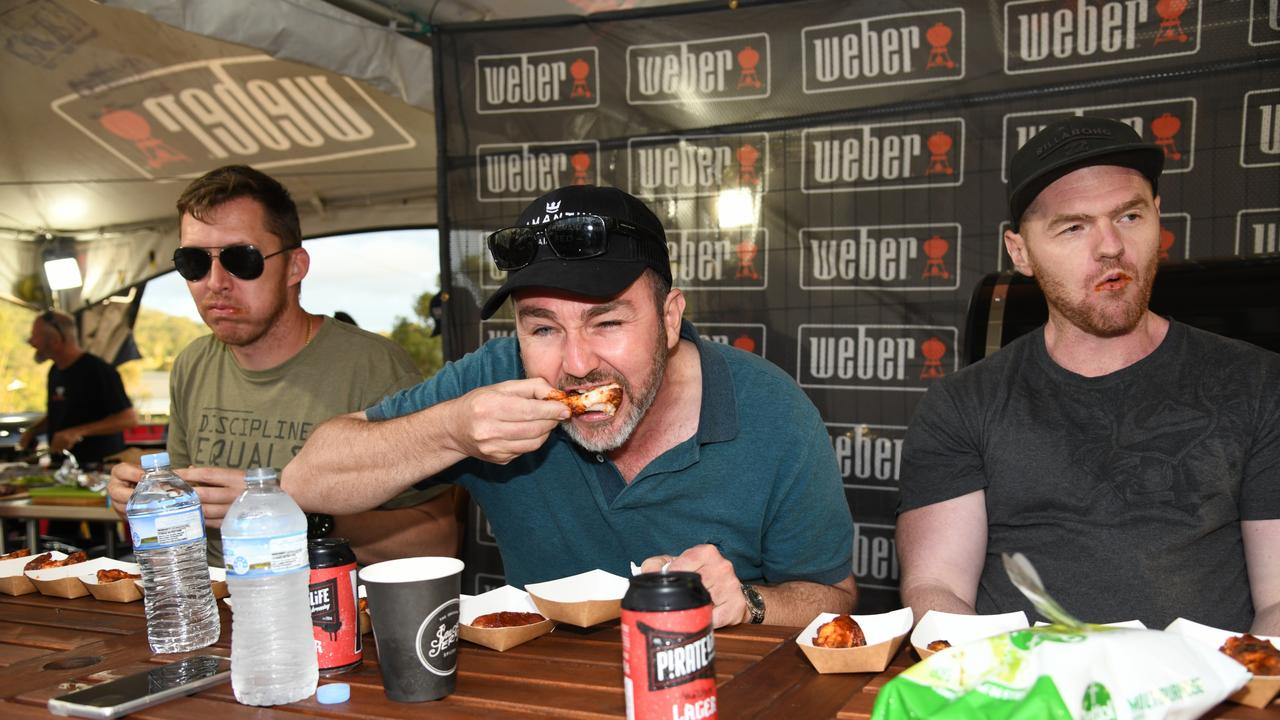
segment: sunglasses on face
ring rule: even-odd
[[[252,280],[262,276],[265,260],[298,247],[287,247],[264,256],[254,245],[232,245],[221,248],[216,252],[204,248],[192,247],[181,247],[174,251],[173,260],[175,268],[182,277],[188,281],[193,282],[200,280],[208,274],[212,266],[215,257],[225,270],[237,278],[243,280]]]
[[[559,218],[540,225],[507,227],[488,236],[487,244],[495,265],[502,271],[517,271],[533,262],[540,244],[547,244],[556,256],[564,260],[581,260],[599,256],[607,252],[610,231],[635,239],[652,238],[652,234],[638,226],[593,214],[586,214]]]

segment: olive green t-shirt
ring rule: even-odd
[[[299,451],[313,430],[328,418],[369,408],[388,394],[417,384],[422,378],[408,354],[394,342],[354,326],[325,317],[310,343],[290,359],[271,369],[256,371],[241,369],[227,345],[208,334],[192,342],[177,356],[170,377],[170,418],[167,448],[173,468],[196,466],[247,469],[254,466],[281,468]],[[208,550],[210,565],[223,565],[220,533],[210,528]]]

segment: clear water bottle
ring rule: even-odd
[[[318,679],[318,663],[314,639],[309,593],[309,570],[306,517],[292,498],[280,489],[277,472],[270,468],[252,468],[245,473],[246,490],[231,506],[221,528],[233,614],[231,671],[233,692],[240,703],[250,705],[277,705],[305,699],[315,692]]]
[[[186,652],[211,645],[218,640],[221,629],[217,605],[212,593],[206,554],[205,524],[201,503],[193,489],[171,471],[168,453],[155,453],[140,458],[144,474],[131,496],[126,508],[135,554],[143,580],[148,639],[154,653]]]

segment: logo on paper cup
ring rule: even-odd
[[[455,671],[458,639],[458,630],[460,610],[459,600],[454,598],[437,607],[423,622],[417,631],[416,646],[418,658],[423,667],[432,673],[442,677],[450,675]]]

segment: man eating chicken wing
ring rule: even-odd
[[[627,576],[630,561],[643,561],[643,570],[697,571],[712,596],[716,627],[745,622],[803,625],[819,612],[851,612],[857,594],[851,573],[852,525],[833,453],[817,411],[786,373],[756,355],[702,340],[691,323],[682,320],[684,294],[673,288],[665,232],[657,216],[639,200],[613,187],[571,186],[551,192],[529,205],[515,225],[492,234],[487,241],[492,258],[508,279],[483,306],[482,318],[490,317],[510,298],[517,336],[492,340],[423,383],[363,411],[321,425],[284,472],[283,487],[303,505],[341,513],[370,508],[417,484],[452,482],[464,486],[484,509],[502,553],[508,582],[517,587],[599,568]]]

